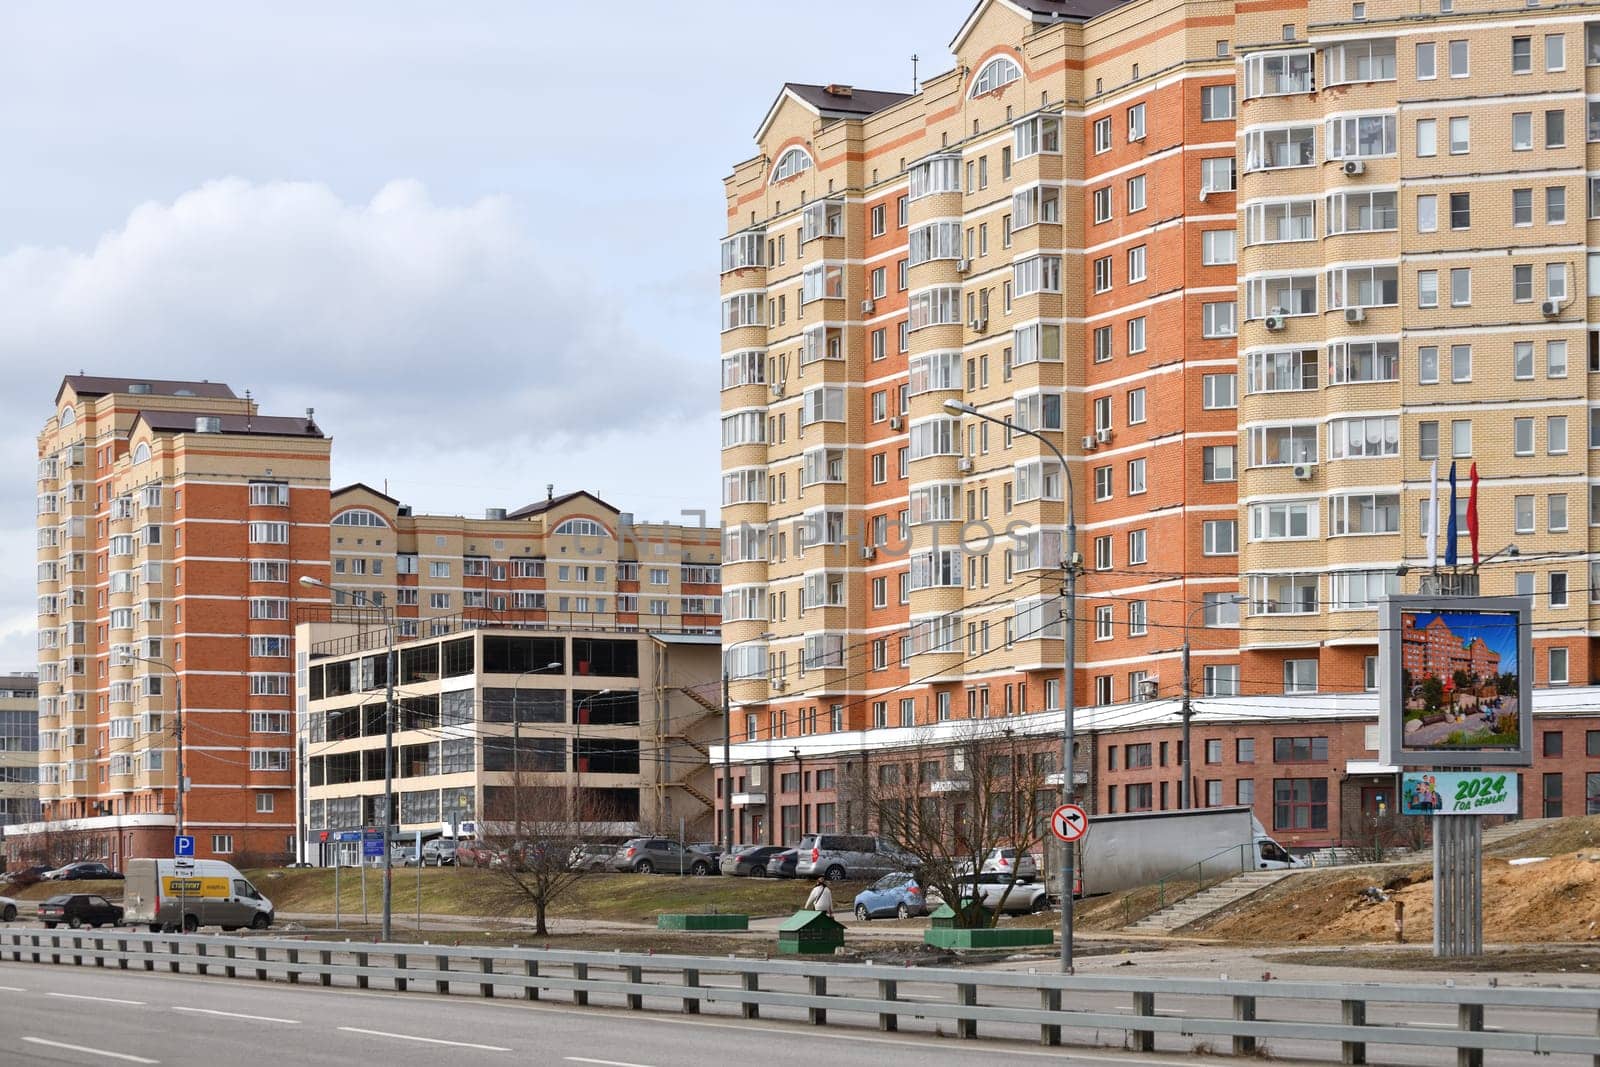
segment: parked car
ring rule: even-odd
[[[85,925],[96,927],[104,925],[120,925],[123,920],[123,909],[97,894],[63,894],[51,897],[39,906],[38,913],[46,928],[54,928],[62,922],[75,929]]]
[[[447,865],[454,866],[456,862],[457,842],[450,838],[437,838],[424,844],[421,859],[422,866],[441,867]]]
[[[711,874],[715,868],[712,857],[686,847],[680,842],[663,838],[635,838],[626,842],[617,852],[612,862],[613,870],[646,874],[658,872],[702,876]]]
[[[390,850],[392,866],[415,866],[416,850],[414,843],[391,843]]]
[[[1038,862],[1032,854],[1023,852],[1019,858],[1017,849],[1009,847],[995,847],[985,858],[981,867],[981,872],[999,873],[1009,875],[1015,865],[1018,881],[1035,881],[1038,877]],[[971,861],[961,864],[960,873],[968,876],[971,872]]]
[[[913,870],[921,865],[921,861],[888,841],[869,835],[818,834],[803,836],[798,846],[799,856],[795,875],[804,878],[823,877],[831,881],[875,879],[896,871]]]
[[[462,841],[455,846],[454,861],[457,866],[478,867],[498,866],[504,859],[496,849],[480,841]]]
[[[122,874],[113,870],[103,862],[93,861],[77,861],[44,873],[42,879],[53,881],[88,880],[119,880],[123,878]]]
[[[797,877],[797,869],[799,858],[798,849],[788,848],[776,853],[769,857],[766,863],[767,876],[782,879],[792,879]]]
[[[892,872],[855,895],[853,910],[856,918],[863,921],[881,917],[907,918],[926,914],[928,910],[926,896],[915,876],[909,872]]]
[[[618,850],[613,845],[582,843],[573,847],[569,861],[570,869],[578,871],[603,871],[610,870],[612,861]]]
[[[51,869],[45,865],[32,865],[6,872],[4,875],[0,875],[0,881],[13,886],[24,886],[36,883]]]
[[[14,899],[7,897],[0,897],[0,922],[5,922],[7,923],[15,921],[18,915],[18,908],[17,903]]]
[[[1011,914],[1043,911],[1049,903],[1046,887],[1042,883],[1017,881],[1013,885],[1011,875],[997,872],[987,872],[961,880],[962,900],[970,900],[975,895],[986,908],[993,910],[999,907],[1004,897],[1003,912]]]
[[[768,873],[768,863],[773,856],[786,851],[782,846],[764,845],[742,846],[720,857],[719,865],[722,875],[744,877],[766,877]]]

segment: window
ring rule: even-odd
[[[1207,696],[1235,696],[1239,694],[1239,668],[1237,664],[1221,665],[1208,665],[1203,668],[1203,693]]]
[[[1472,299],[1471,268],[1451,268],[1450,273],[1451,295],[1451,303],[1453,307],[1459,307],[1470,306]],[[1465,346],[1470,351],[1471,346]]]
[[[250,544],[287,544],[289,527],[288,522],[250,522],[248,526],[248,538]]]
[[[1563,686],[1569,684],[1568,665],[1568,649],[1561,647],[1553,647],[1547,650],[1548,679],[1547,684],[1554,686]]]
[[[1245,95],[1247,99],[1268,96],[1304,94],[1314,91],[1314,53],[1310,50],[1262,52],[1251,55],[1245,61]]]
[[[1094,190],[1092,197],[1094,220],[1096,224],[1108,222],[1112,216],[1112,192],[1110,186]]]
[[[1329,159],[1361,159],[1395,155],[1396,150],[1395,129],[1395,116],[1388,114],[1374,115],[1357,115],[1329,120],[1327,124],[1327,151]],[[1451,119],[1452,139],[1454,136],[1455,120]]]
[[[1415,130],[1415,154],[1419,157],[1432,157],[1437,155],[1437,120],[1432,118],[1417,119]]]
[[[1143,102],[1130,107],[1126,110],[1127,130],[1127,135],[1130,142],[1140,141],[1146,138],[1146,107]]]
[[[1511,40],[1511,70],[1513,74],[1527,74],[1532,72],[1532,38],[1528,36],[1513,36]]]
[[[1546,187],[1545,194],[1545,221],[1547,225],[1560,225],[1566,223],[1566,190],[1564,186]]]
[[[1551,109],[1545,111],[1545,148],[1557,148],[1564,147],[1566,142],[1565,131],[1565,111],[1561,109]]]
[[[1201,112],[1203,121],[1219,121],[1233,118],[1235,113],[1234,98],[1234,86],[1230,84],[1201,86]]]
[[[1434,308],[1438,306],[1438,270],[1419,270],[1417,276],[1417,295],[1419,308]]]
[[[1233,337],[1237,335],[1236,321],[1236,305],[1234,301],[1204,302],[1202,309],[1202,337],[1211,338]]]
[[[1327,796],[1328,784],[1326,778],[1274,779],[1273,822],[1275,830],[1325,830],[1328,826]]]
[[[1542,777],[1542,814],[1544,818],[1559,818],[1563,816],[1563,782],[1561,773],[1544,773]],[[1566,651],[1553,649],[1550,651]]]
[[[1232,482],[1236,480],[1236,445],[1222,445],[1220,446],[1204,446],[1203,451],[1203,481],[1208,482]]]
[[[1471,212],[1470,193],[1450,193],[1449,198],[1450,224],[1452,229],[1469,229],[1471,224]]]
[[[1144,281],[1146,276],[1147,249],[1145,245],[1139,245],[1128,250],[1127,257],[1127,279],[1129,283]],[[1232,232],[1228,231],[1229,236],[1232,237]]]
[[[1206,265],[1232,264],[1236,262],[1235,229],[1202,231],[1202,263]],[[1141,262],[1140,280],[1143,278],[1143,246],[1139,247]]]
[[[1511,144],[1513,151],[1531,151],[1533,146],[1532,123],[1532,112],[1519,112],[1512,115],[1512,129]]]
[[[1113,145],[1112,117],[1106,116],[1096,120],[1093,126],[1095,153],[1102,153],[1110,150]]]
[[[1421,80],[1430,80],[1437,77],[1436,54],[1436,44],[1432,42],[1425,42],[1416,44],[1415,55],[1415,63],[1416,79]]]
[[[1237,407],[1237,376],[1233,372],[1203,375],[1203,408],[1209,410],[1232,409]]]
[[[1237,525],[1236,520],[1208,520],[1203,523],[1203,551],[1205,555],[1212,556],[1237,555]]]
[[[224,855],[233,853],[233,836],[229,834],[211,834],[211,850],[214,855]]]
[[[1451,40],[1447,46],[1447,52],[1450,78],[1465,78],[1470,76],[1468,40]]]
[[[1319,353],[1313,349],[1246,353],[1246,389],[1250,393],[1298,391],[1315,391],[1318,387]]]
[[[1146,351],[1146,319],[1143,315],[1129,319],[1127,326],[1127,350],[1129,355],[1134,355]]]
[[[1452,453],[1453,458],[1463,458],[1470,457],[1472,453],[1472,424],[1470,419],[1458,419],[1451,422]]]
[[[1201,159],[1201,193],[1206,194],[1235,191],[1235,158],[1231,156]]]
[[[1548,263],[1546,267],[1546,298],[1552,301],[1564,301],[1567,297],[1567,276],[1565,263]]]
[[[1399,454],[1399,420],[1397,415],[1335,419],[1329,422],[1329,460],[1395,456]]]

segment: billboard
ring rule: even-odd
[[[1531,765],[1532,729],[1531,601],[1524,597],[1399,596],[1384,602],[1380,646],[1380,737],[1383,762],[1406,767],[1441,768]]]
[[[1519,810],[1519,775],[1514,772],[1441,772],[1407,772],[1403,774],[1401,788],[1401,815],[1517,815]]]

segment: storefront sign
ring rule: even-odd
[[[1519,809],[1519,775],[1515,773],[1485,772],[1405,772],[1401,782],[1402,815],[1516,815]]]

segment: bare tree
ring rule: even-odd
[[[572,791],[562,786],[534,783],[525,772],[511,776],[511,784],[497,788],[477,831],[481,844],[493,854],[488,869],[534,910],[536,935],[547,935],[547,912],[593,870],[584,850],[583,825],[609,821],[592,799],[584,801],[583,820],[579,820]]]
[[[110,855],[109,843],[103,832],[63,827],[60,823],[46,821],[39,832],[28,835],[21,844],[19,855],[26,861],[54,868],[74,862],[88,860],[109,861]]]
[[[1054,755],[1032,739],[1019,737],[1005,720],[974,720],[948,740],[921,739],[913,745],[875,755],[864,776],[854,776],[846,787],[850,801],[863,808],[881,836],[921,860],[917,873],[924,889],[936,889],[955,912],[958,926],[975,927],[996,922],[1016,882],[1021,862],[1009,863],[1007,880],[992,914],[986,914],[974,882],[996,849],[1009,849],[1017,861],[1040,845],[1057,795],[1056,787],[1046,782],[1055,765]]]

